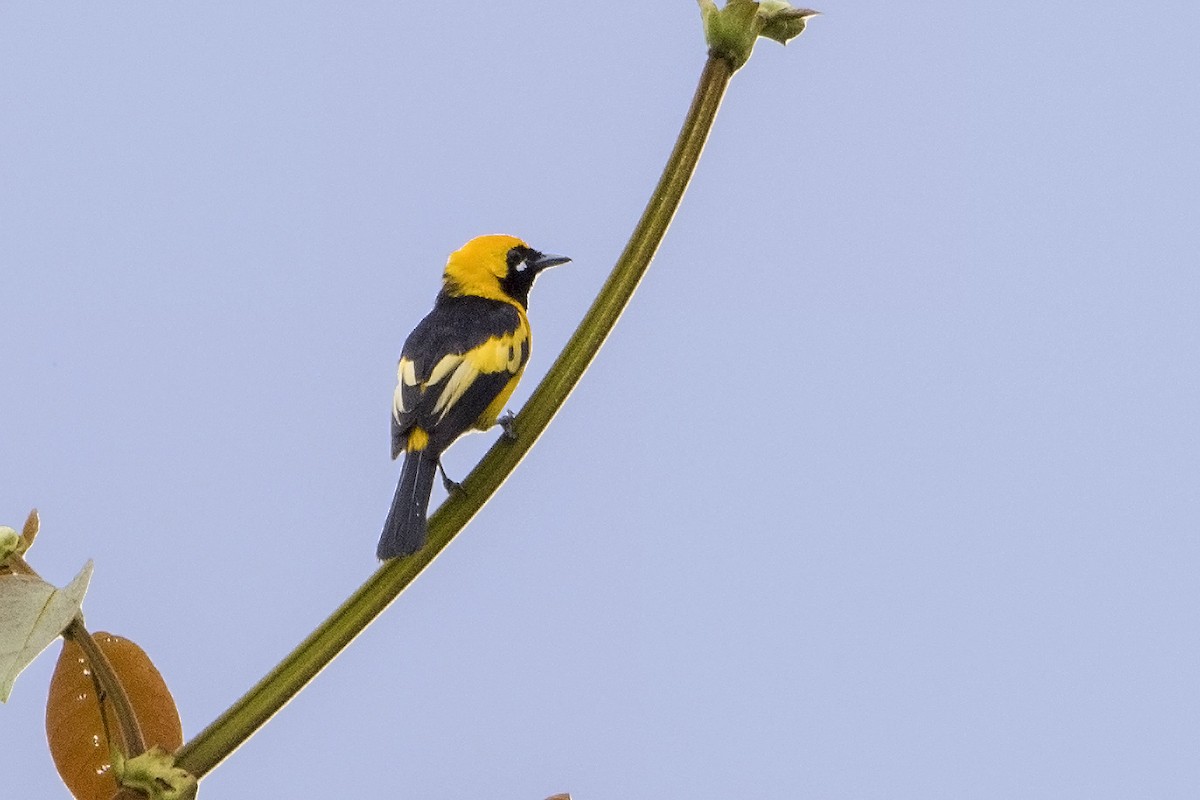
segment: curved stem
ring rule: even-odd
[[[694,171],[733,70],[725,59],[709,56],[684,125],[657,186],[627,246],[581,324],[516,419],[518,440],[499,439],[464,482],[465,492],[450,498],[430,519],[428,541],[423,549],[408,557],[385,562],[353,595],[252,689],[178,752],[176,765],[200,778],[228,756],[306,685],[425,569],[496,491],[548,425],[592,361],[630,299],[661,242]]]
[[[89,663],[96,681],[113,708],[117,718],[123,745],[122,753],[127,759],[141,754],[147,750],[139,722],[124,687],[108,659],[84,625],[82,616],[77,615],[63,632],[63,636],[77,642]]]

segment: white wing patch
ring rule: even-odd
[[[398,381],[409,386],[416,386],[418,382],[415,370],[415,363],[411,360],[406,358],[402,358],[399,364],[398,373]]]
[[[459,359],[458,366],[447,380],[444,388],[433,410],[435,414],[440,412],[439,421],[458,402],[481,372],[469,359]]]
[[[445,356],[435,365],[425,383],[426,387],[440,383],[450,371],[454,369],[460,364],[463,359],[463,355],[458,353],[453,353]]]
[[[397,384],[394,394],[394,415],[398,420],[399,415],[407,411],[404,404],[403,397],[405,386],[413,387],[418,383],[416,375],[414,362],[406,358],[401,358],[398,364],[397,373]]]

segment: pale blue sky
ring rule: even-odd
[[[1200,378],[1198,5],[1021,2],[1005,4],[837,2],[786,50],[766,41],[734,81],[692,188],[639,294],[578,390],[500,494],[413,588],[279,716],[202,784],[202,797],[490,797],[533,800],[569,790],[578,800],[753,797],[876,798],[1191,798],[1200,794]],[[175,693],[190,737],[244,691],[367,576],[398,471],[388,457],[393,367],[404,337],[430,306],[446,254],[477,233],[510,232],[575,261],[546,275],[532,293],[533,361],[516,401],[523,401],[590,302],[640,212],[677,131],[704,58],[693,2],[499,3],[4,4],[0,22],[0,523],[16,525],[37,505],[45,527],[31,560],[60,585],[94,557],[88,625],[134,638],[153,656]],[[53,650],[23,675],[0,717],[6,784],[20,797],[65,797],[40,734]],[[462,440],[445,461],[461,477],[494,437]]]

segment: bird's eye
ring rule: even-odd
[[[509,272],[515,272],[519,273],[524,272],[528,265],[528,261],[532,252],[526,248],[518,247],[514,247],[507,253],[507,263]]]

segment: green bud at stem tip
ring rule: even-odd
[[[724,8],[718,8],[713,0],[698,0],[710,53],[724,60],[735,70],[744,65],[751,55],[755,41],[760,35],[784,44],[804,31],[808,19],[819,14],[816,10],[796,8],[784,0],[728,0]]]

